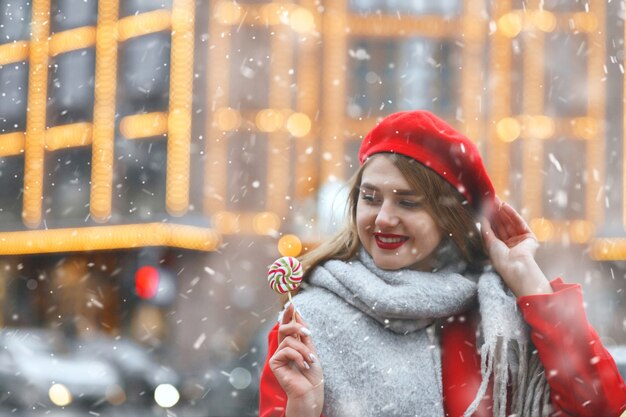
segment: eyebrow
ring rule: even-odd
[[[396,195],[405,196],[417,196],[416,192],[410,189],[395,189],[394,191]],[[360,189],[365,189],[373,191],[380,191],[380,189],[374,185],[369,183],[362,183],[360,187]]]

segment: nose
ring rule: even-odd
[[[391,228],[395,226],[399,223],[399,219],[397,215],[391,202],[385,201],[381,206],[375,220],[375,224],[379,229],[383,230]]]

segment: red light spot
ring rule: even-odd
[[[142,266],[135,274],[135,289],[138,296],[145,299],[153,298],[156,294],[158,289],[159,283],[159,271],[155,267],[149,266]]]

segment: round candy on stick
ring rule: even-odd
[[[290,301],[292,302],[291,291],[293,291],[301,284],[303,276],[303,270],[300,262],[294,257],[285,256],[276,260],[270,267],[268,271],[268,282],[271,288],[279,294],[283,294],[287,293]],[[295,305],[294,307],[294,314],[291,321],[295,321]]]

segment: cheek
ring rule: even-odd
[[[371,219],[371,215],[370,211],[367,206],[361,205],[363,204],[357,203],[356,216],[355,220],[356,220],[357,227],[360,231],[361,229],[368,230],[372,227],[371,224],[372,220]]]
[[[415,234],[419,237],[422,242],[427,242],[431,245],[437,245],[441,240],[442,236],[441,232],[435,223],[432,219],[425,219],[423,218],[416,221],[414,229]]]
[[[368,232],[372,227],[371,223],[369,222],[367,218],[362,215],[360,217],[357,213],[356,222],[357,230],[360,238],[364,238],[363,237],[367,231]]]
[[[359,239],[362,242],[367,239],[369,232],[372,228],[372,222],[370,218],[371,217],[367,208],[368,207],[361,207],[357,206],[356,215],[355,222],[356,220],[356,228]]]

